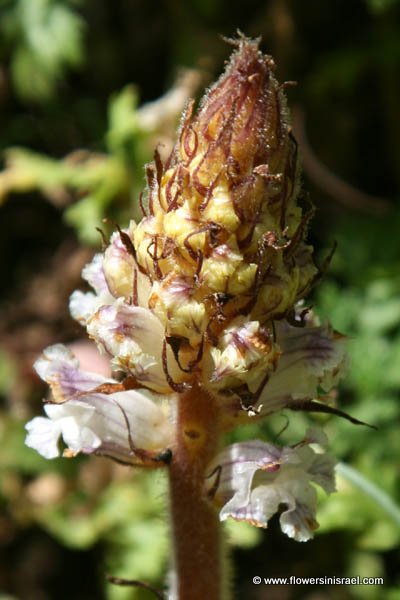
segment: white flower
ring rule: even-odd
[[[276,343],[280,346],[281,354],[276,369],[271,375],[260,396],[257,406],[260,410],[260,414],[269,414],[287,406],[295,405],[296,401],[317,398],[321,392],[328,392],[343,374],[346,358],[343,336],[338,335],[328,326],[317,326],[293,327],[283,320],[275,323],[276,329]]]
[[[164,371],[162,355],[165,331],[159,319],[154,315],[150,309],[127,305],[121,297],[110,305],[100,307],[87,324],[87,330],[90,336],[95,340],[99,347],[110,354],[114,368],[133,375],[140,384],[161,393],[167,393],[171,391]],[[182,375],[177,366],[171,348],[166,349],[170,375],[177,381]]]
[[[278,512],[280,505],[286,505],[286,510],[280,515],[280,523],[283,532],[298,541],[306,541],[311,538],[318,525],[315,519],[317,494],[312,483],[319,485],[328,493],[335,491],[334,474],[334,460],[328,455],[316,452],[310,445],[321,441],[325,442],[324,436],[309,430],[304,441],[294,447],[280,447],[257,440],[233,444],[225,449],[215,458],[210,466],[207,481],[208,494],[218,504],[223,506],[220,513],[220,519],[225,521],[228,517],[249,522],[254,525],[266,528],[271,517]]]
[[[111,294],[104,275],[103,266],[103,254],[96,254],[91,262],[86,265],[82,272],[82,276],[91,286],[96,293],[90,292],[85,293],[78,290],[73,293],[70,298],[70,302],[69,306],[72,317],[78,321],[83,325],[86,325],[89,319],[99,307],[105,304],[109,304],[113,302],[114,298]]]
[[[172,425],[162,397],[145,389],[118,391],[122,385],[113,380],[107,380],[100,375],[79,371],[77,359],[65,347],[58,345],[48,348],[35,365],[40,376],[50,384],[53,394],[60,403],[44,405],[47,417],[36,417],[25,426],[28,432],[26,444],[35,449],[46,458],[53,458],[59,455],[58,441],[61,436],[69,450],[68,454],[76,454],[80,452],[87,454],[95,453],[105,455],[126,463],[139,464],[157,462],[157,456],[167,450],[172,442]]]

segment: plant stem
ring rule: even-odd
[[[204,494],[204,480],[207,465],[216,452],[218,445],[218,411],[214,400],[202,390],[197,388],[178,396],[176,445],[173,449],[173,458],[170,467],[170,498],[173,540],[174,544],[174,565],[176,577],[176,594],[173,600],[222,600],[221,548],[219,531],[220,525],[216,511]]]

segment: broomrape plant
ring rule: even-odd
[[[282,531],[299,542],[310,540],[316,527],[316,484],[329,493],[334,490],[334,460],[322,450],[327,441],[323,433],[310,429],[294,446],[282,447],[256,439],[223,447],[222,436],[236,427],[286,409],[341,412],[324,404],[320,395],[329,391],[340,377],[345,360],[343,338],[327,325],[319,325],[309,310],[299,304],[320,275],[313,258],[313,249],[303,238],[312,211],[304,213],[298,202],[300,183],[297,146],[291,132],[283,86],[275,80],[273,59],[258,51],[258,42],[241,37],[221,79],[207,92],[196,113],[192,101],[183,116],[175,148],[164,165],[156,149],[154,162],[147,166],[147,198],[141,201],[143,220],[113,234],[104,253],[97,254],[82,274],[94,292],[73,292],[70,311],[110,360],[116,380],[83,371],[72,353],[62,345],[50,346],[36,364],[37,373],[51,386],[52,399],[45,404],[46,417],[37,417],[27,424],[27,444],[49,459],[59,455],[59,438],[65,443],[64,457],[80,453],[103,455],[129,465],[168,470],[170,486],[170,506],[174,552],[171,598],[216,600],[229,594],[222,567],[219,522],[229,517],[267,528],[269,519],[283,507],[280,517]]]

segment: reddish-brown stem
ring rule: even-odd
[[[176,600],[221,600],[222,594],[221,551],[218,516],[216,511],[204,494],[204,485],[207,465],[217,450],[218,440],[218,411],[214,400],[203,391],[196,387],[178,397],[176,445],[173,449],[173,457],[170,467],[170,496],[173,540],[174,548],[174,565],[176,577]]]

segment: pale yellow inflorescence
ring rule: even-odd
[[[255,394],[279,359],[280,349],[274,338],[274,320],[290,317],[298,300],[305,294],[317,272],[312,257],[312,249],[302,241],[307,220],[297,203],[299,192],[299,172],[296,143],[292,137],[284,93],[274,76],[274,61],[259,52],[257,42],[242,39],[221,79],[207,94],[196,116],[192,117],[193,103],[189,106],[182,122],[179,140],[167,164],[163,165],[157,153],[154,164],[147,168],[148,192],[146,215],[139,224],[131,223],[129,233],[132,244],[132,257],[103,261],[107,283],[115,288],[113,293],[127,297],[132,294],[129,283],[135,270],[136,297],[134,303],[151,308],[165,328],[165,342],[172,351],[180,371],[177,384],[196,378],[209,391],[227,396],[231,393]]]

